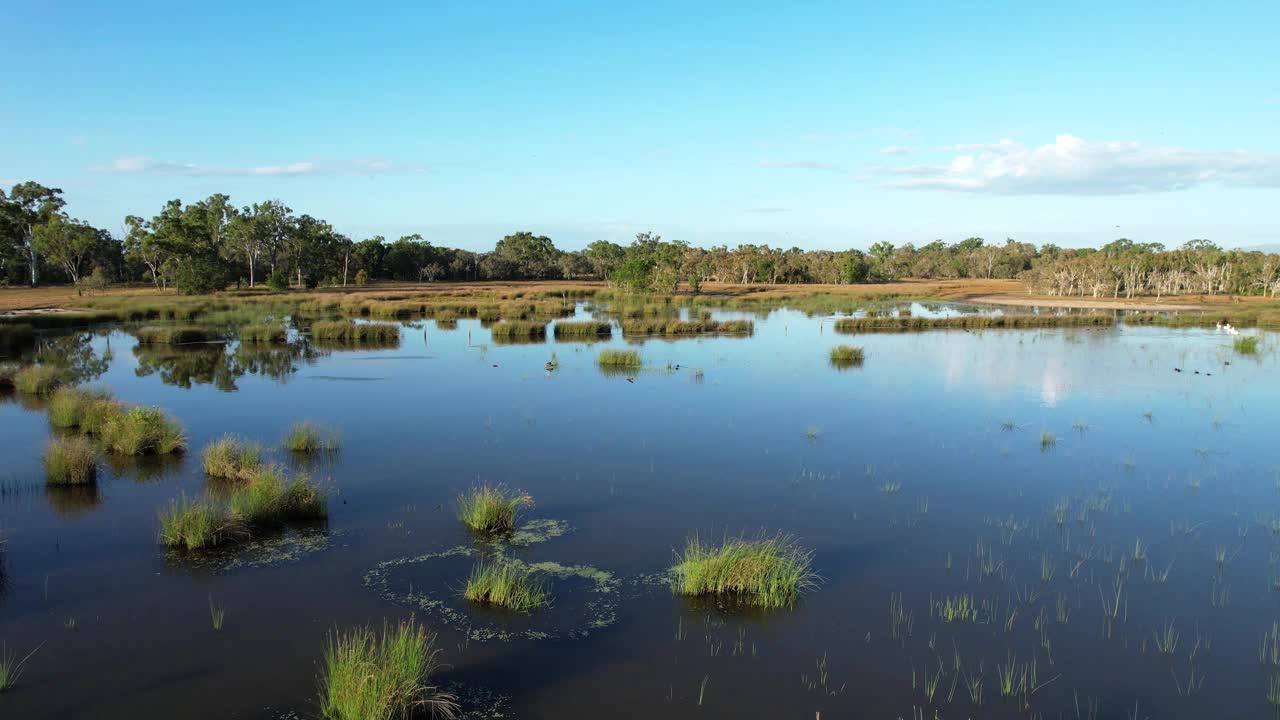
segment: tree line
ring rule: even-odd
[[[638,292],[673,292],[683,287],[697,292],[703,283],[880,283],[905,278],[1021,278],[1035,291],[1058,295],[1125,296],[1187,293],[1280,295],[1280,254],[1225,249],[1200,238],[1173,249],[1121,238],[1099,249],[1071,249],[1014,241],[991,243],[975,237],[949,244],[939,240],[921,246],[878,242],[865,251],[784,249],[752,244],[703,248],[641,232],[628,246],[599,239],[580,251],[560,251],[549,237],[521,231],[499,239],[491,252],[478,252],[435,245],[417,233],[390,240],[379,235],[355,241],[319,218],[297,213],[277,199],[237,207],[226,194],[216,194],[194,203],[171,200],[150,218],[129,214],[116,234],[70,217],[61,190],[25,181],[0,192],[0,283],[15,285],[66,282],[92,287],[112,282],[144,282],[190,294],[267,283],[274,288],[360,285],[372,281],[599,279],[626,290]]]

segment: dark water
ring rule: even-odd
[[[43,487],[40,452],[51,431],[38,404],[10,396],[0,407],[0,523],[5,541],[0,643],[20,657],[39,645],[14,689],[0,695],[0,718],[256,718],[315,715],[316,670],[329,630],[417,615],[441,635],[447,683],[474,714],[525,718],[772,717],[785,718],[1257,718],[1277,715],[1267,695],[1280,670],[1259,648],[1280,613],[1280,397],[1274,335],[1255,359],[1234,354],[1228,337],[1211,331],[1134,328],[837,336],[828,321],[784,311],[756,321],[755,336],[644,342],[644,371],[604,376],[594,364],[598,349],[626,342],[494,345],[476,320],[442,331],[430,322],[408,325],[396,350],[324,350],[303,345],[264,354],[225,345],[141,352],[120,329],[65,338],[83,372],[127,402],[161,405],[184,424],[194,451],[180,462],[114,466],[90,493],[50,493]],[[328,523],[262,538],[249,547],[193,559],[156,545],[156,511],[173,497],[204,493],[197,450],[227,431],[272,445],[300,418],[340,428],[342,450],[305,468],[333,488]],[[748,614],[670,595],[660,577],[687,536],[761,531],[794,533],[811,551],[824,583],[791,610]],[[521,488],[537,498],[515,558],[544,565],[557,597],[554,608],[525,618],[470,609],[457,596],[478,548],[452,514],[453,497],[479,479]],[[947,623],[930,608],[962,593],[978,605],[977,621]],[[864,367],[841,371],[828,366],[828,349],[841,341],[866,347]],[[1000,676],[1013,666],[1028,688],[1002,698]],[[210,600],[227,612],[221,632],[211,628]],[[1170,625],[1179,640],[1169,655],[1156,648]],[[554,351],[560,369],[543,369]]]

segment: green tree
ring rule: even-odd
[[[11,257],[25,255],[30,285],[34,287],[39,283],[39,252],[35,242],[35,228],[48,222],[60,213],[65,204],[61,189],[49,188],[31,181],[13,185],[7,196],[0,189],[0,231],[6,235],[7,254]]]
[[[543,236],[536,236],[526,230],[503,237],[495,246],[494,255],[503,263],[509,265],[517,278],[540,279],[552,276],[557,270],[559,253],[550,238]]]
[[[47,222],[33,227],[33,243],[37,251],[58,265],[67,275],[73,283],[79,284],[81,277],[88,269],[89,260],[99,252],[103,239],[98,230],[88,225],[61,215],[55,215]]]

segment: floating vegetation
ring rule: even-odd
[[[847,368],[861,366],[864,360],[864,351],[862,347],[847,345],[839,345],[832,348],[830,352],[830,364],[835,367],[840,368]]]
[[[457,498],[458,517],[470,529],[480,532],[508,532],[514,529],[518,513],[523,508],[533,506],[533,498],[527,494],[510,490],[501,485],[493,486],[482,484],[473,487]]]
[[[98,453],[95,447],[87,439],[77,436],[51,438],[44,452],[44,460],[47,485],[80,485],[94,483],[97,473]]]
[[[597,364],[602,367],[609,368],[622,368],[637,369],[642,366],[642,360],[639,352],[634,350],[606,349],[601,351],[597,357]]]
[[[20,393],[28,395],[43,396],[48,395],[65,381],[65,373],[62,369],[48,365],[30,365],[17,370],[12,377],[12,383],[15,389]]]
[[[282,325],[266,323],[267,324],[251,324],[240,328],[239,338],[242,343],[284,343],[287,339],[287,329]]]
[[[940,329],[1001,329],[1079,327],[1106,327],[1114,325],[1115,321],[1111,315],[1075,314],[1060,315],[1042,314],[1022,315],[964,315],[931,318],[911,316],[907,317],[870,316],[859,318],[842,318],[834,323],[835,332],[847,334],[870,332],[901,332]]]
[[[545,583],[538,581],[524,565],[508,562],[500,558],[495,560],[482,560],[474,566],[466,582],[464,598],[472,602],[495,606],[518,612],[527,612],[551,603],[551,594]]]
[[[612,323],[605,321],[560,321],[555,324],[554,335],[557,340],[566,339],[586,340],[607,339],[612,336]]]
[[[364,585],[387,601],[426,613],[438,621],[457,630],[473,641],[545,640],[563,638],[578,639],[616,623],[620,583],[611,573],[586,565],[568,565],[555,562],[526,563],[513,557],[502,560],[538,580],[554,580],[556,589],[555,603],[535,613],[512,614],[476,612],[470,602],[438,580],[439,569],[423,578],[410,573],[429,571],[438,562],[464,578],[468,571],[463,562],[487,557],[490,551],[472,546],[459,546],[447,550],[381,562],[364,574]]]
[[[400,326],[394,323],[343,321],[323,321],[314,323],[311,328],[311,335],[314,340],[337,344],[389,346],[400,344]]]
[[[181,344],[207,342],[221,338],[212,329],[198,326],[145,326],[134,331],[133,333],[140,344]]]
[[[801,594],[816,587],[818,578],[811,570],[812,553],[801,548],[793,538],[783,535],[773,537],[745,538],[727,538],[718,545],[705,544],[696,536],[688,541],[671,569],[673,590],[678,594],[696,596],[714,596],[749,605],[772,609],[792,606]]]
[[[325,651],[321,677],[319,701],[322,715],[329,720],[388,720],[407,719],[420,708],[432,716],[455,717],[458,709],[454,697],[429,684],[438,667],[439,649],[436,645],[436,636],[411,618],[394,626],[384,622],[380,634],[367,626],[344,632],[332,631]]]
[[[664,319],[626,319],[621,324],[624,335],[651,335],[674,336],[708,334],[724,334],[751,335],[754,331],[754,322],[750,320],[733,320],[719,321],[708,319],[692,320]]]
[[[309,421],[301,421],[291,426],[285,436],[283,443],[284,448],[295,453],[336,452],[340,446],[340,436],[336,431],[330,428],[320,426]]]
[[[262,449],[260,445],[243,440],[231,434],[227,434],[207,445],[202,454],[201,460],[204,473],[210,477],[235,480],[245,480],[250,478],[259,470],[261,463]]]

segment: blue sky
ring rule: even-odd
[[[195,9],[171,3],[8,3],[0,82],[0,184],[32,179],[65,189],[71,214],[116,231],[127,213],[150,217],[173,196],[192,201],[223,191],[240,205],[274,196],[353,235],[421,233],[435,243],[482,249],[513,229],[534,229],[572,250],[600,237],[624,242],[642,229],[704,245],[746,242],[837,248],[982,236],[1083,246],[1125,237],[1171,244],[1205,236],[1230,247],[1280,243],[1280,49],[1280,4],[1219,2],[1196,9],[1165,3],[982,3],[748,3],[415,3],[388,10],[371,4],[212,3]]]

